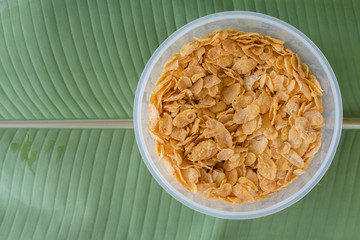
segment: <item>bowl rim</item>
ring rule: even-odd
[[[183,26],[173,33],[157,48],[148,61],[143,71],[139,80],[136,92],[133,112],[135,136],[141,156],[149,171],[162,188],[178,201],[190,208],[204,214],[220,218],[229,219],[251,219],[266,216],[280,211],[292,205],[308,194],[324,175],[329,167],[335,155],[339,143],[342,130],[342,121],[343,115],[341,94],[336,77],[327,59],[316,45],[304,34],[299,30],[291,25],[281,20],[271,16],[259,13],[246,11],[227,11],[204,16],[190,22]],[[140,120],[142,102],[140,102],[145,88],[145,82],[149,79],[150,71],[166,49],[183,34],[201,25],[219,20],[228,19],[233,18],[244,19],[251,19],[265,21],[285,29],[304,41],[309,49],[314,51],[316,55],[320,58],[322,67],[331,78],[329,82],[336,102],[335,107],[334,135],[330,144],[329,150],[325,157],[324,161],[315,174],[300,190],[288,198],[270,207],[258,210],[243,212],[227,212],[204,206],[193,201],[184,196],[171,186],[161,174],[157,170],[147,150],[140,146],[145,146],[143,131],[141,127],[141,118]]]

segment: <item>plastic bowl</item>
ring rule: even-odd
[[[279,19],[258,13],[241,12],[226,12],[209,15],[198,19],[187,24],[175,32],[158,47],[148,62],[140,78],[137,89],[134,106],[134,123],[136,139],[142,157],[150,172],[160,185],[171,195],[180,202],[189,207],[204,214],[227,219],[247,219],[265,216],[277,212],[290,206],[302,198],[316,185],[326,172],[335,154],[340,138],[342,126],[342,101],[337,81],[332,69],[325,57],[312,41],[297,29]],[[224,30],[230,28],[247,32],[256,32],[274,37],[285,41],[285,45],[298,54],[303,62],[307,63],[310,69],[317,78],[324,90],[323,101],[325,124],[323,128],[322,145],[319,151],[315,156],[305,173],[287,187],[264,199],[256,202],[237,205],[233,205],[222,201],[207,199],[198,194],[194,194],[183,187],[168,173],[164,165],[159,159],[155,151],[155,142],[147,131],[148,119],[147,112],[151,90],[153,89],[165,63],[174,53],[179,52],[182,45],[192,40],[194,36],[200,37],[220,28]]]

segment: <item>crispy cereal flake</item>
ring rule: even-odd
[[[148,110],[148,130],[156,142],[155,149],[159,157],[172,176],[188,190],[208,198],[225,201],[232,204],[239,204],[259,200],[284,188],[305,171],[315,154],[319,151],[321,144],[321,129],[325,124],[322,103],[323,90],[316,78],[298,56],[283,45],[283,41],[256,33],[247,33],[229,29],[225,31],[219,30],[183,45],[179,53],[174,54],[164,66],[163,70],[150,95]]]

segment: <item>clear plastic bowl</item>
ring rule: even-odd
[[[313,42],[296,28],[276,18],[257,13],[241,11],[237,12],[226,12],[209,15],[198,19],[189,23],[178,30],[162,43],[154,53],[148,62],[142,74],[137,88],[134,106],[134,123],[136,139],[142,157],[150,172],[160,185],[171,195],[181,203],[195,210],[208,215],[229,219],[247,219],[265,216],[277,212],[290,206],[302,198],[316,185],[326,172],[335,154],[340,138],[342,126],[342,101],[337,81],[332,69],[325,57]],[[150,135],[147,129],[148,123],[148,117],[147,112],[151,90],[153,89],[165,63],[174,53],[179,52],[182,45],[192,40],[194,36],[200,37],[218,29],[225,30],[229,28],[249,32],[256,32],[274,37],[285,41],[285,45],[298,54],[302,61],[306,63],[317,78],[324,90],[323,102],[325,123],[323,130],[322,145],[319,151],[315,156],[305,173],[298,178],[285,189],[279,191],[265,199],[256,202],[237,205],[233,205],[225,202],[207,199],[198,194],[194,194],[183,187],[168,173],[164,165],[159,159],[155,151],[155,142]]]

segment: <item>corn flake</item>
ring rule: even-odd
[[[204,83],[203,87],[206,88],[210,88],[222,82],[221,81],[216,75],[209,75],[204,78]]]
[[[160,118],[159,125],[159,132],[162,134],[166,135],[170,135],[172,132],[173,127],[172,123],[172,119],[170,115],[167,113],[166,113]]]
[[[242,57],[242,58],[236,60],[232,68],[234,70],[239,74],[242,75],[246,74],[252,71],[256,67],[257,63],[256,61],[250,58],[246,57]]]
[[[228,105],[232,103],[233,99],[239,95],[241,88],[241,87],[239,83],[235,83],[225,88],[224,89],[222,92],[223,97],[223,101]]]
[[[200,37],[182,46],[180,52],[173,55],[165,65],[149,99],[148,118],[148,128],[151,135],[156,140],[155,151],[171,175],[188,190],[216,200],[222,200],[234,204],[256,201],[284,188],[305,171],[315,154],[319,151],[321,144],[321,128],[324,124],[322,101],[323,89],[306,64],[302,63],[299,56],[283,45],[283,41],[256,33],[246,33],[229,29],[225,31],[217,30],[206,36]]]
[[[256,104],[251,104],[245,108],[237,110],[234,115],[234,122],[238,124],[244,124],[244,123],[252,120],[258,116],[260,112],[260,107]]]
[[[258,140],[256,139],[251,139],[249,142],[249,146],[248,144],[249,151],[253,152],[254,154],[258,156],[264,152],[268,144],[268,140],[264,137]]]
[[[217,153],[216,145],[214,141],[212,140],[207,140],[201,142],[194,147],[192,151],[188,156],[189,160],[194,161],[200,161],[209,159]]]
[[[195,120],[196,116],[196,114],[194,110],[189,109],[184,111],[183,111],[180,113],[173,119],[173,123],[176,127],[180,128],[184,127],[190,123],[191,123]]]

